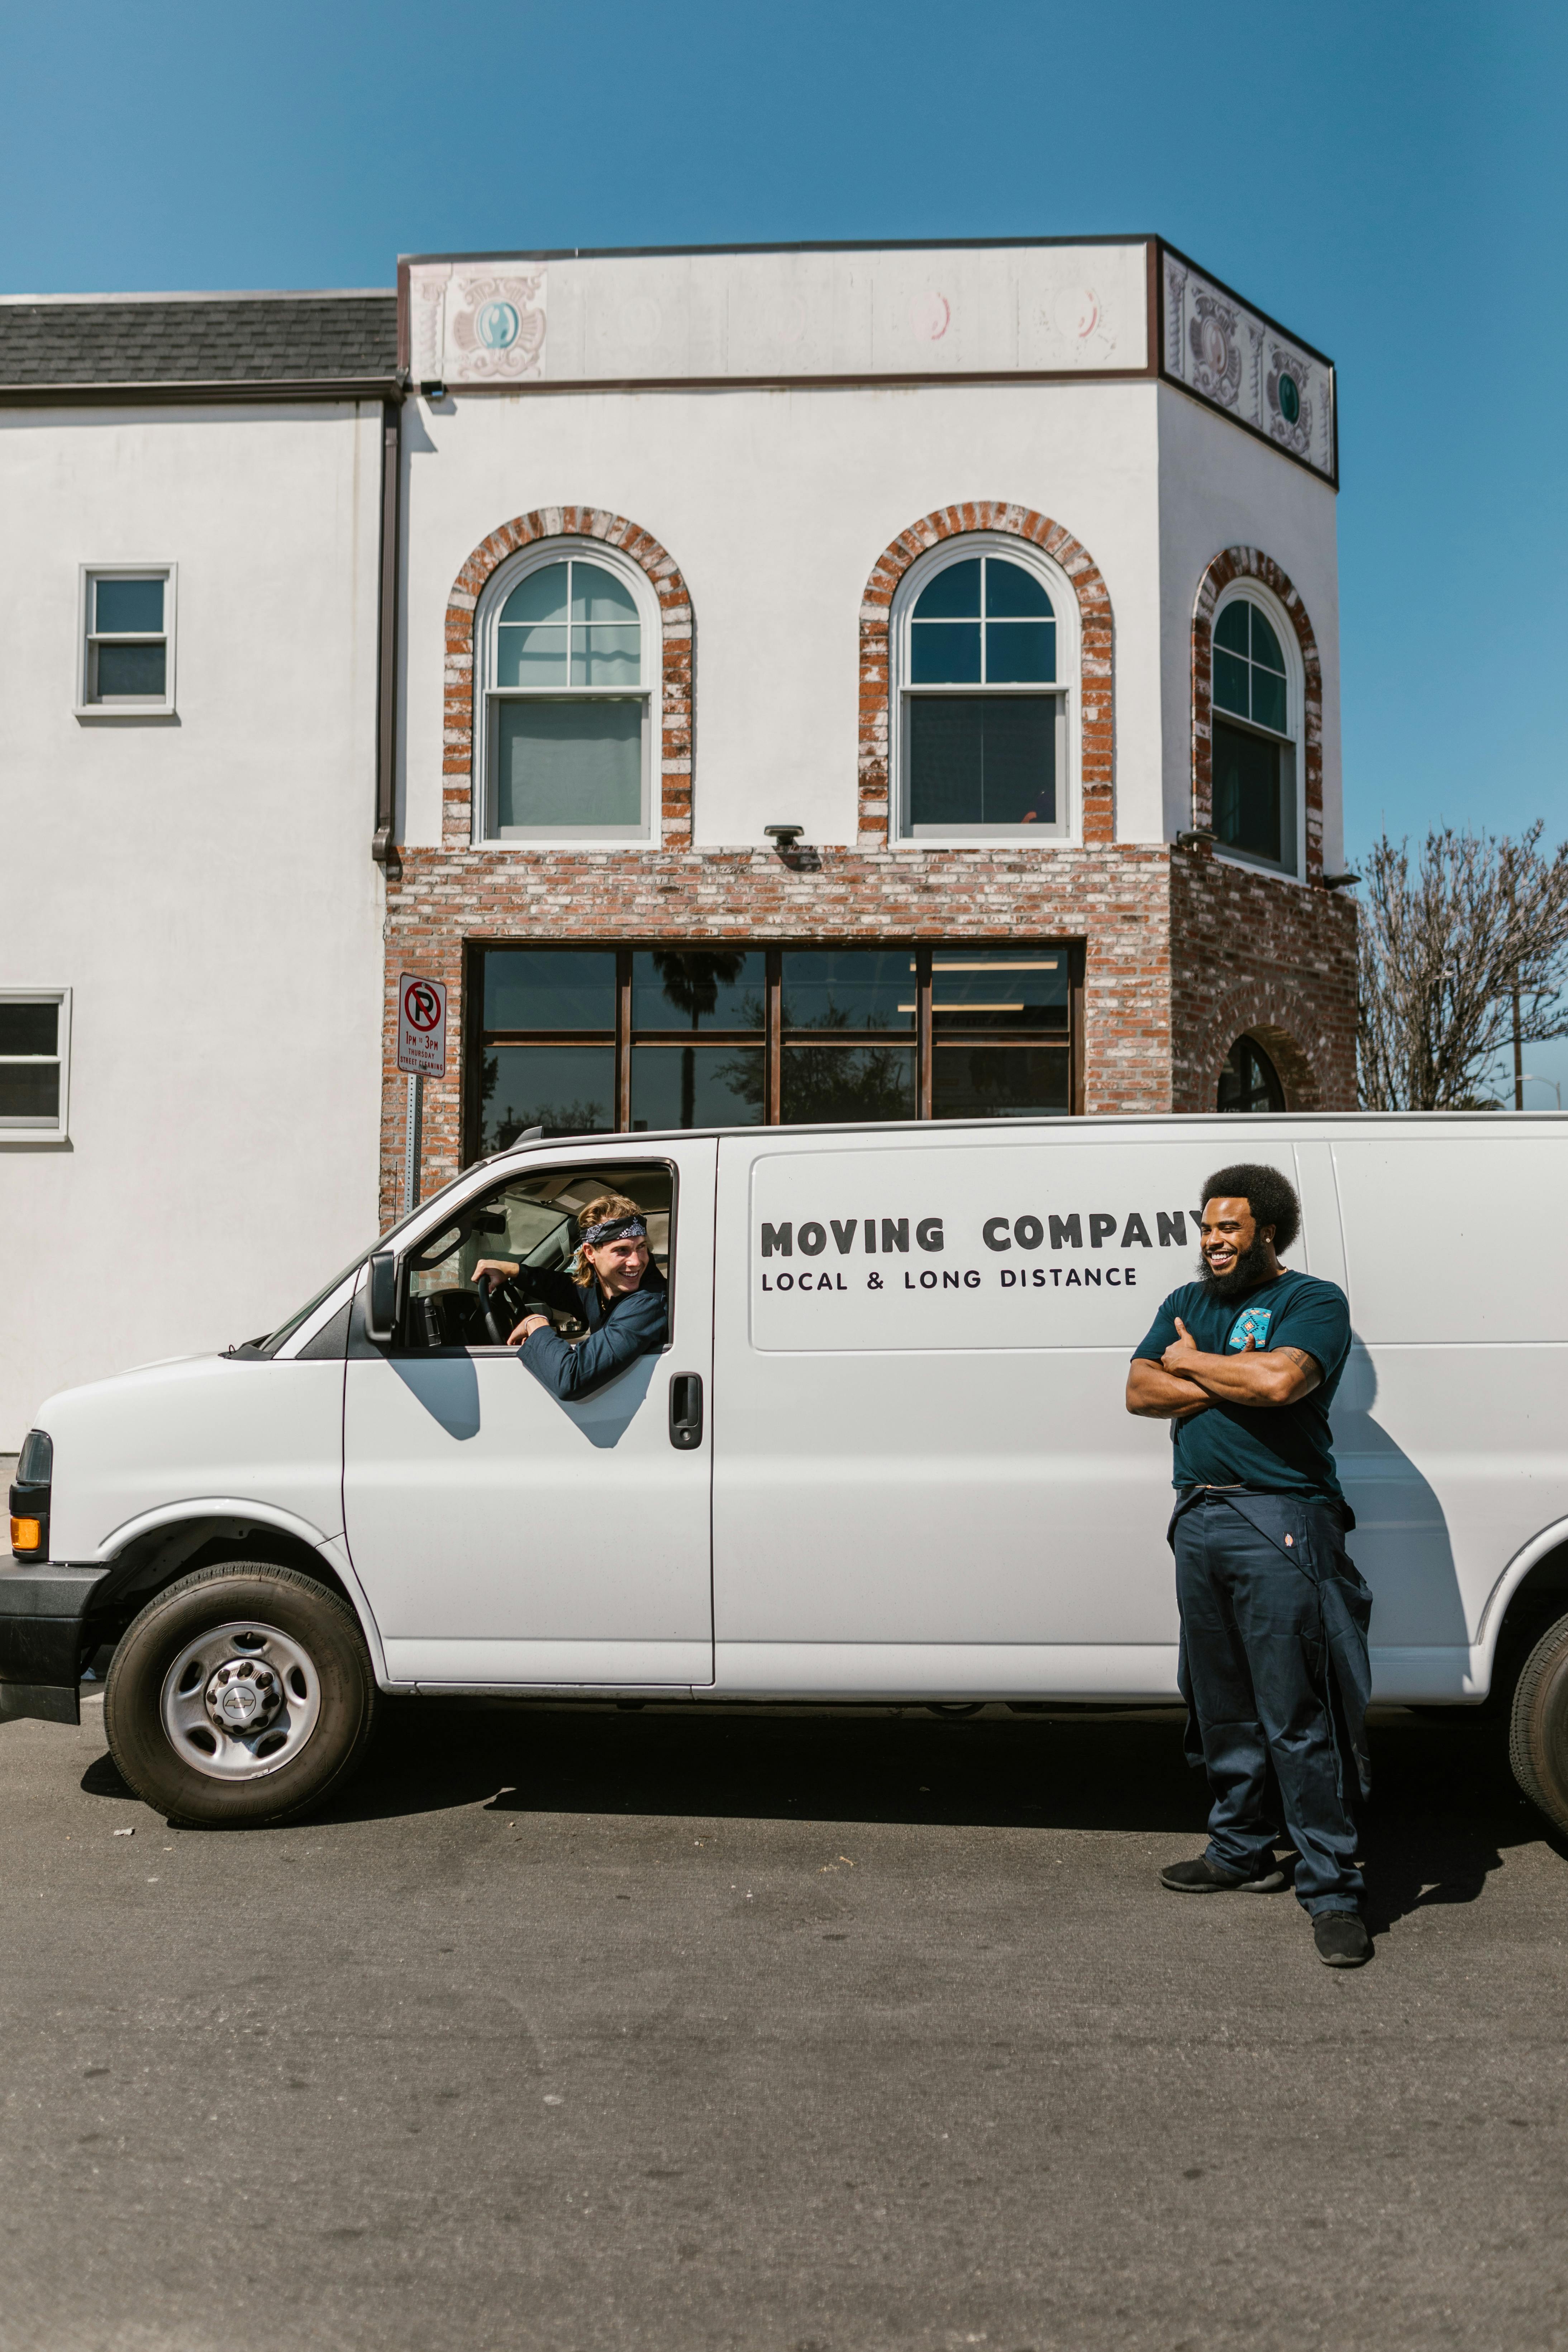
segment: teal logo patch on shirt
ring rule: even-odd
[[[1268,1332],[1271,1319],[1271,1310],[1261,1308],[1247,1308],[1237,1319],[1226,1344],[1227,1351],[1245,1352],[1249,1338],[1259,1351],[1266,1348]]]

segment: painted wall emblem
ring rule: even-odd
[[[1195,300],[1194,317],[1189,329],[1189,342],[1194,368],[1194,388],[1227,407],[1235,408],[1241,383],[1242,365],[1236,311],[1211,295],[1202,294]]]
[[[454,264],[417,265],[411,276],[412,368],[416,381],[441,379],[453,383],[508,383],[539,379],[544,373],[547,274],[545,268],[471,270]]]
[[[1163,258],[1163,372],[1201,398],[1254,428],[1328,480],[1335,477],[1335,375],[1331,363],[1279,341],[1279,331],[1168,251]]]

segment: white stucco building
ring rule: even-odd
[[[391,293],[0,302],[0,498],[6,519],[0,815],[16,890],[0,941],[0,1175],[9,1299],[0,1354],[0,1451],[51,1387],[152,1356],[248,1338],[300,1303],[392,1211],[405,1142],[391,1013],[404,971],[448,985],[448,1075],[427,1087],[421,1172],[426,1189],[527,1125],[592,1127],[1353,1102],[1353,911],[1341,897],[1335,375],[1328,360],[1154,238],[955,246],[412,257]]]

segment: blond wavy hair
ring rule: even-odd
[[[583,1232],[598,1223],[644,1215],[639,1205],[626,1196],[609,1192],[594,1199],[577,1213],[578,1231]],[[579,1286],[586,1288],[595,1278],[595,1270],[587,1255],[586,1244],[580,1244],[569,1269],[572,1280]]]

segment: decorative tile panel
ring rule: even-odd
[[[1174,253],[1165,249],[1163,257],[1163,371],[1201,399],[1259,433],[1331,483],[1337,479],[1334,371],[1331,363],[1308,350]]]

